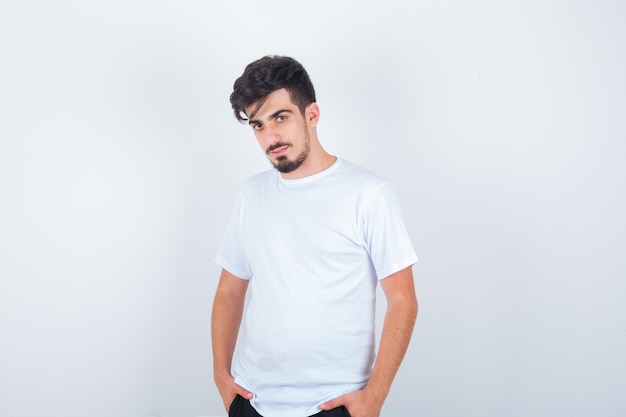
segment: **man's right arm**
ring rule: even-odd
[[[252,394],[235,383],[231,371],[232,359],[243,313],[245,297],[248,285],[248,280],[240,279],[223,268],[213,304],[212,315],[212,327],[211,325],[213,356],[214,379],[227,411],[234,398],[238,394],[245,398],[250,399]]]

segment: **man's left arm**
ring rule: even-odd
[[[415,292],[411,265],[381,280],[379,280],[387,301],[387,307],[377,356],[369,382],[363,390],[353,392],[324,403],[320,406],[320,410],[329,410],[344,405],[352,417],[379,417],[385,399],[390,389],[391,385],[408,347],[418,311],[418,305]]]

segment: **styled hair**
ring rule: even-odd
[[[255,103],[260,107],[271,92],[284,88],[289,92],[292,103],[298,106],[303,115],[307,105],[316,101],[314,87],[304,67],[298,62],[292,58],[284,56],[265,56],[247,65],[242,75],[235,81],[230,100],[235,116],[240,122],[244,123],[248,120],[245,108]]]

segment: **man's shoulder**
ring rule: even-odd
[[[364,167],[342,158],[341,174],[346,180],[352,182],[354,186],[370,188],[377,188],[387,183],[385,179],[378,174]]]

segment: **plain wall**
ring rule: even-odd
[[[381,417],[405,415],[440,417],[626,416],[626,237],[626,167],[626,4],[622,1],[331,1],[301,2],[275,1],[5,1],[0,4],[0,417],[190,417],[223,415],[222,405],[212,380],[209,312],[219,272],[213,259],[241,181],[269,165],[248,128],[235,122],[228,100],[232,84],[248,62],[267,54],[289,54],[304,63],[316,86],[321,113],[318,134],[327,150],[384,175],[396,188],[420,261],[414,268],[420,311],[412,342]]]

